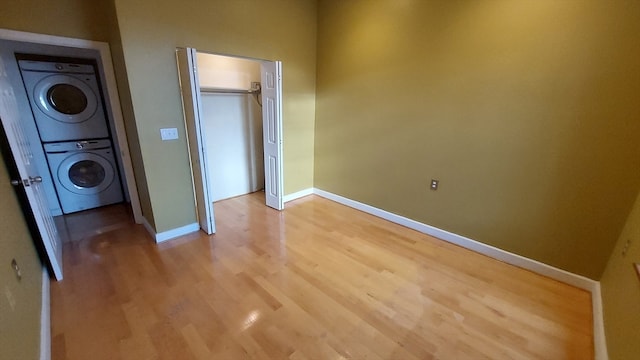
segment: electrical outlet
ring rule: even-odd
[[[169,140],[173,140],[178,139],[178,133],[177,128],[163,128],[159,130],[161,134],[161,139],[164,141]]]
[[[437,190],[439,185],[439,180],[435,179],[432,179],[430,185],[430,189],[433,190]]]

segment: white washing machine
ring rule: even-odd
[[[100,140],[94,140],[71,142],[49,143],[43,144],[62,210],[66,214],[121,202],[123,201],[123,195],[113,151],[110,140],[104,139]]]
[[[26,60],[19,60],[18,62],[31,107],[42,142],[78,140],[101,138],[109,138],[109,132],[99,85],[93,65]]]

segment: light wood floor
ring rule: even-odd
[[[593,359],[591,301],[588,293],[314,196],[290,202],[282,213],[265,207],[262,193],[216,202],[217,234],[211,237],[197,233],[156,246],[141,226],[129,224],[64,245],[65,281],[51,284],[53,359],[367,359]]]
[[[133,218],[132,211],[129,205],[124,202],[119,204],[111,205],[89,210],[54,217],[55,224],[63,242],[75,242],[90,238],[100,234],[107,233],[123,227],[129,227]]]

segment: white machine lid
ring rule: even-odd
[[[66,73],[72,73],[93,74],[95,73],[93,65],[85,64],[62,63],[54,62],[39,61],[27,60],[19,60],[18,62],[21,69],[25,71],[35,71],[46,72],[59,73],[57,72]]]
[[[98,149],[105,148],[109,148],[111,145],[111,141],[108,139],[100,139],[98,140],[88,140],[65,142],[51,143],[47,143],[43,144],[44,150],[48,153],[55,152],[59,152],[76,151]]]

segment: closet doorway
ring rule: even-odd
[[[283,209],[282,150],[281,62],[250,59],[204,53],[191,48],[176,51],[194,184],[198,221],[202,230],[210,234],[215,232],[214,202],[225,199],[264,190],[266,205],[279,210]]]

